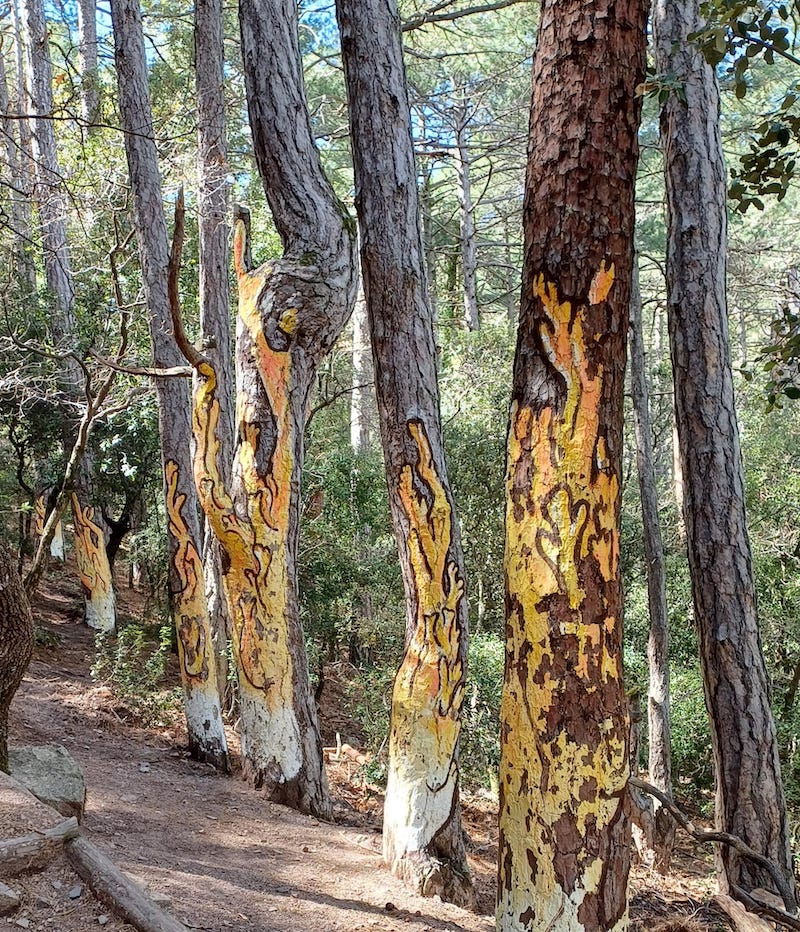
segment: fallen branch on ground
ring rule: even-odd
[[[11,876],[36,866],[53,855],[62,843],[74,838],[80,833],[77,818],[71,817],[46,830],[6,839],[0,840],[0,877]]]

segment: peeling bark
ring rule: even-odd
[[[633,203],[640,105],[634,89],[644,76],[646,4],[643,0],[544,0],[535,59],[524,219],[525,261],[509,430],[505,561],[507,640],[501,719],[500,832],[497,922],[501,930],[612,930],[626,927],[630,830],[624,804],[629,771],[627,704],[622,682],[622,624],[619,549],[622,395],[632,255]]]
[[[458,749],[466,663],[468,610],[464,590],[464,566],[442,444],[432,313],[427,294],[423,243],[399,19],[394,4],[378,0],[338,0],[337,4],[350,113],[359,220],[362,233],[362,264],[374,359],[377,397],[391,508],[407,601],[406,651],[393,686],[387,791],[384,812],[384,860],[423,895],[435,895],[468,906],[474,898],[464,850],[458,795]]]
[[[675,409],[684,486],[684,507],[694,607],[717,779],[716,827],[735,836],[782,868],[796,900],[789,832],[768,679],[761,648],[752,565],[744,503],[744,478],[734,397],[726,302],[726,176],[719,131],[719,96],[715,73],[688,37],[701,25],[697,0],[656,0],[653,21],[657,71],[674,74],[684,90],[685,102],[673,92],[661,112],[661,133],[664,146],[668,221],[667,260],[668,317],[675,389]],[[717,871],[724,892],[762,888],[775,892],[773,880],[763,868],[739,856],[733,849],[724,847],[717,850]]]

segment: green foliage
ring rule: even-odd
[[[172,647],[173,633],[171,625],[148,627],[135,621],[120,628],[116,636],[105,634],[97,634],[95,660],[90,673],[95,681],[110,688],[133,720],[149,726],[164,725],[174,716],[178,699],[175,691],[165,690],[162,685]]]

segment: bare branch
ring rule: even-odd
[[[401,28],[402,32],[408,32],[429,24],[454,21],[464,17],[502,9],[526,0],[494,0],[494,1],[465,8],[443,12],[426,12],[410,18],[403,22]],[[440,9],[444,4],[440,4],[433,9]]]
[[[202,363],[207,362],[205,358],[188,339],[183,324],[181,312],[179,288],[179,280],[185,224],[185,212],[183,187],[181,185],[176,199],[174,215],[175,219],[173,236],[168,268],[168,291],[174,338],[179,349],[193,369],[198,369]]]

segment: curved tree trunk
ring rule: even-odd
[[[619,527],[623,380],[632,258],[633,203],[640,105],[634,90],[645,74],[645,0],[543,0],[535,59],[524,219],[525,261],[509,431],[505,557],[507,641],[501,720],[500,821],[498,928],[505,930],[612,930],[626,926],[630,831],[625,809],[628,756],[627,703],[622,681],[622,620],[619,563]]]
[[[213,362],[197,354],[184,338],[181,345],[199,376],[194,405],[195,477],[204,510],[224,552],[224,585],[231,615],[233,648],[239,679],[243,755],[251,778],[273,799],[329,819],[332,812],[313,697],[311,692],[299,612],[296,567],[304,429],[317,368],[346,323],[355,296],[354,227],[322,171],[304,95],[295,3],[291,0],[241,0],[239,10],[246,90],[257,165],[284,248],[282,259],[251,269],[247,218],[241,214],[236,224],[234,252],[239,291],[236,350],[237,444],[232,485],[229,489],[220,470],[218,377]]]
[[[225,770],[228,765],[226,741],[222,723],[218,684],[201,557],[202,544],[192,467],[191,450],[190,400],[185,380],[176,378],[156,378],[170,558],[170,602],[176,630],[190,749],[193,755]],[[172,336],[169,278],[169,250],[149,95],[141,14],[137,0],[113,0],[111,7],[122,126],[133,195],[133,216],[138,240],[154,363],[158,369],[168,369],[183,362]]]
[[[635,263],[631,296],[629,333],[631,388],[633,401],[637,467],[642,511],[644,548],[647,579],[649,616],[648,661],[649,675],[648,710],[649,778],[651,783],[669,797],[673,795],[671,768],[670,686],[669,639],[664,554],[659,518],[649,406],[649,396],[642,326],[642,309],[638,269]],[[652,858],[660,873],[668,873],[675,835],[675,820],[659,806],[655,811]]]
[[[384,857],[395,873],[410,881],[420,892],[467,905],[473,900],[462,836],[458,791],[458,751],[467,649],[468,608],[465,596],[464,566],[443,451],[432,314],[428,299],[408,99],[397,9],[385,0],[337,0],[350,113],[359,219],[362,236],[362,269],[370,323],[378,403],[391,509],[406,592],[407,610],[406,653],[393,685],[388,781],[384,813]]]
[[[675,389],[675,409],[684,481],[684,507],[694,606],[717,777],[716,814],[718,828],[737,836],[783,869],[793,892],[795,887],[775,727],[769,701],[769,684],[760,644],[751,556],[745,516],[743,471],[734,399],[726,305],[726,177],[719,132],[719,95],[714,72],[687,36],[701,26],[697,0],[656,0],[653,20],[657,71],[677,76],[686,102],[673,92],[661,113],[661,130],[664,147],[668,217],[667,268],[668,314]],[[720,884],[735,896],[737,887],[775,889],[768,873],[727,846],[720,846],[717,855]]]
[[[217,433],[221,474],[226,482],[230,481],[234,447],[234,418],[233,405],[234,383],[230,318],[231,302],[229,279],[228,167],[225,128],[223,13],[222,0],[198,0],[195,4],[195,64],[198,128],[198,194],[199,286],[200,323],[204,347],[213,360],[219,381],[220,418]],[[224,703],[228,676],[227,662],[228,612],[222,584],[221,553],[214,534],[206,520],[203,547],[206,592],[218,672],[218,682]]]
[[[34,627],[30,605],[12,557],[4,546],[0,546],[0,771],[8,772],[8,717],[10,704],[31,659],[34,643]]]

